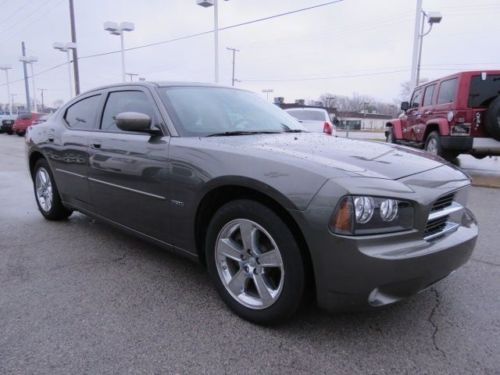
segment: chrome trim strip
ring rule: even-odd
[[[449,206],[443,209],[433,212],[429,213],[428,221],[434,220],[451,214],[459,211],[463,210],[463,206],[456,202],[451,202],[453,203]]]
[[[56,168],[56,171],[64,173],[75,176],[81,178],[87,178],[86,176],[76,173],[62,169]]]
[[[438,237],[440,237],[450,233],[456,231],[460,225],[456,223],[451,222],[447,222],[445,228],[441,231],[437,233],[424,237],[424,240],[429,241]]]
[[[128,191],[133,192],[144,195],[162,200],[165,200],[166,198],[162,196],[146,192],[139,190],[134,189],[119,185],[89,177],[88,180],[117,188]]]

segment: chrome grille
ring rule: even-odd
[[[432,205],[424,231],[424,239],[429,241],[435,239],[458,229],[459,224],[450,221],[450,215],[459,211],[463,210],[463,206],[454,201],[455,193],[451,193],[438,198]]]
[[[436,201],[433,205],[431,209],[431,212],[439,211],[439,210],[443,209],[452,205],[454,198],[455,194],[453,193],[452,193],[439,198]]]

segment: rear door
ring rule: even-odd
[[[89,170],[89,135],[98,128],[97,115],[99,111],[103,95],[99,92],[94,92],[79,99],[71,104],[59,114],[50,120],[47,130],[47,144],[43,146],[45,154],[49,159],[63,200],[76,207],[92,210],[92,205],[90,200],[89,187],[87,179]]]
[[[169,136],[123,131],[116,126],[115,116],[123,112],[139,112],[149,115],[152,119],[152,123],[163,128],[160,114],[153,96],[148,89],[133,86],[108,91],[100,120],[100,129],[93,134],[90,146],[91,151],[89,177],[92,200],[96,207],[96,213],[118,223],[146,234],[163,240],[167,240],[168,205],[166,200],[167,190]]]
[[[442,118],[446,119],[449,112],[455,109],[455,105],[457,93],[458,83],[458,76],[453,78],[447,79],[440,82],[439,86],[435,94],[436,98],[433,113],[433,118]]]

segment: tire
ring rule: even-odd
[[[54,178],[48,163],[45,159],[39,159],[36,163],[33,172],[33,179],[35,199],[41,214],[48,220],[53,220],[55,221],[67,219],[72,214],[72,210],[68,209],[62,204]]]
[[[500,95],[496,99],[491,102],[486,113],[485,124],[486,129],[491,136],[496,139],[500,141]]]
[[[17,135],[21,137],[23,137],[25,134],[25,132],[16,132]]]
[[[9,135],[12,135],[13,133],[13,131],[12,130],[8,130],[6,133]]]
[[[391,143],[394,144],[396,143],[394,131],[393,127],[391,127],[387,129],[386,138],[387,143]]]
[[[229,308],[242,318],[255,323],[267,325],[282,322],[294,314],[302,303],[305,289],[305,264],[299,247],[290,229],[273,210],[262,204],[251,200],[236,200],[223,205],[214,215],[208,227],[205,245],[205,251],[208,270],[218,292]],[[248,253],[241,238],[243,233],[252,233],[253,241],[247,241],[246,244],[253,243]],[[224,255],[230,253],[230,258]],[[231,243],[231,247],[224,244]],[[261,265],[266,262],[268,266]],[[276,252],[269,250],[274,248]]]
[[[433,131],[427,136],[424,148],[426,151],[430,153],[441,157],[448,161],[454,162],[458,155],[459,154],[444,150],[443,150],[439,133],[437,131]]]

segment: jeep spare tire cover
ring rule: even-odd
[[[496,139],[500,141],[500,95],[494,100],[492,101],[486,113],[485,125],[486,129],[491,136]]]

